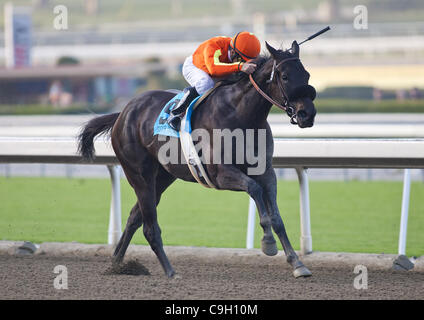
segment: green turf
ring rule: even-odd
[[[1,178],[0,179],[0,240],[26,240],[38,243],[49,241],[75,241],[85,243],[106,243],[110,200],[110,183],[108,179],[21,178]],[[311,181],[310,186],[313,247],[316,251],[387,253],[396,253],[399,231],[402,182],[325,182]],[[207,246],[214,247],[244,247],[246,234],[248,198],[245,193],[210,190],[191,183],[177,182],[164,193],[158,211],[159,220],[165,245]],[[424,203],[421,198],[424,193],[424,184],[416,182],[412,184],[407,243],[407,254],[419,256],[424,254]],[[299,250],[299,204],[298,185],[296,181],[280,181],[278,201],[281,213],[294,248]],[[135,202],[135,196],[125,180],[122,180],[122,219],[124,227],[130,209]],[[132,242],[138,244],[147,244],[141,232],[137,232]],[[259,247],[262,232],[257,220],[255,246]]]

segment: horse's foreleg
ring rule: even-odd
[[[263,188],[254,180],[236,168],[231,166],[224,165],[219,168],[219,173],[216,178],[218,187],[222,189],[241,191],[246,191],[255,202],[258,209],[261,227],[263,228],[264,234],[261,244],[262,244],[262,251],[267,255],[272,256],[278,253],[275,239],[272,233],[271,220],[264,201],[263,192]]]
[[[291,264],[294,269],[293,273],[295,277],[306,277],[311,275],[311,273],[302,263],[292,247],[287,235],[284,224],[275,201],[270,199],[271,212],[272,212],[271,216],[271,220],[272,226],[275,232],[279,238],[282,244],[285,253],[287,258],[287,262]]]
[[[287,235],[284,224],[279,211],[276,199],[277,195],[277,183],[274,170],[271,167],[261,179],[261,181],[266,181],[266,183],[263,183],[264,189],[264,195],[266,203],[269,209],[271,220],[272,227],[280,240],[287,258],[287,262],[291,264],[294,269],[293,273],[295,277],[303,277],[310,276],[311,273],[303,264],[292,247]]]

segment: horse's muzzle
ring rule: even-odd
[[[304,128],[311,127],[314,125],[314,121],[316,113],[316,110],[314,104],[310,98],[301,98],[297,100],[296,99],[295,105],[296,103],[296,120],[297,124],[300,128]]]

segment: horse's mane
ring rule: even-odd
[[[248,76],[246,73],[239,71],[241,72],[234,73],[222,80],[222,85],[228,85],[237,83],[248,78]],[[256,64],[257,65],[257,69],[255,70],[260,70],[265,63],[272,58],[270,57],[272,56],[265,55],[261,55],[256,58],[250,61],[251,62]]]
[[[268,54],[263,54],[256,57],[256,58],[249,61],[257,65],[256,72],[260,71],[262,68],[266,63],[267,62],[272,59],[272,56]],[[233,84],[248,78],[247,74],[243,72],[239,72],[234,74],[233,74],[228,77],[224,80],[224,85]],[[292,55],[289,51],[278,50],[277,52],[279,60],[291,57]]]
[[[266,55],[260,55],[256,58],[250,61],[251,62],[256,64],[257,65],[257,69],[255,70],[259,71],[262,68],[265,63],[272,59],[272,57],[268,54]],[[276,54],[277,56],[277,60],[280,60],[292,57],[293,56],[289,51],[277,50]]]
[[[271,59],[271,56],[269,55],[261,55],[259,56],[251,61],[249,61],[257,65],[257,70],[261,69],[261,68],[267,61]]]

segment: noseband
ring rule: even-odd
[[[280,77],[277,77],[277,85],[281,92],[283,99],[283,105],[277,102],[264,92],[253,79],[252,74],[250,74],[249,77],[250,81],[256,90],[268,101],[279,108],[285,111],[290,118],[290,123],[296,125],[297,123],[296,114],[294,108],[290,105],[290,101],[288,96],[285,91],[281,81]],[[274,61],[272,70],[269,81],[267,79],[267,83],[273,82],[275,70],[279,71],[278,70],[278,66],[279,68],[283,63],[294,60],[301,60],[296,57],[292,57],[283,60],[276,64],[276,60],[274,58]]]

